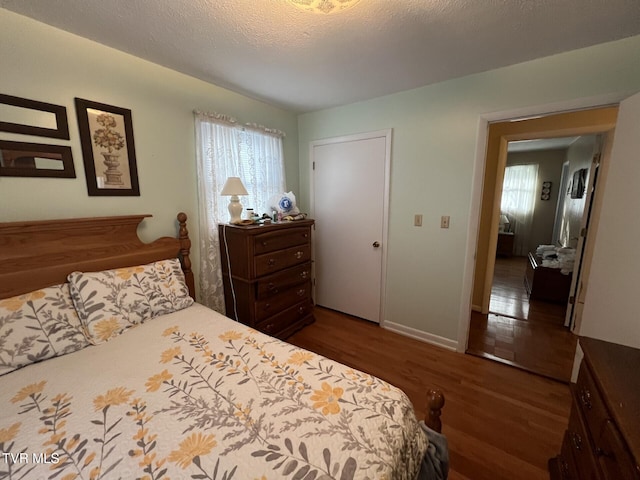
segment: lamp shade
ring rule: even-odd
[[[240,178],[238,177],[229,177],[225,183],[221,192],[220,195],[224,196],[243,195],[248,195],[248,193]]]

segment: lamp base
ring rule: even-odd
[[[228,206],[228,210],[230,214],[230,219],[229,223],[233,224],[237,224],[241,223],[241,218],[243,207],[239,200],[238,195],[232,195]]]

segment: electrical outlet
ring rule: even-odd
[[[420,214],[416,214],[414,217],[414,226],[422,227],[422,222],[423,216]]]
[[[448,216],[442,216],[441,219],[441,228],[449,229],[450,220],[450,217]]]

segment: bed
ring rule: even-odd
[[[252,330],[194,302],[194,280],[189,256],[190,242],[184,213],[177,216],[177,238],[164,237],[146,245],[137,237],[137,227],[146,215],[5,223],[0,225],[0,479],[144,478],[149,479],[339,479],[384,478],[389,479],[446,478],[446,448],[439,443],[440,412],[445,400],[438,390],[428,392],[428,414],[424,422],[417,422],[411,403],[402,391],[375,377]]]

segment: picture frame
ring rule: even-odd
[[[70,140],[66,107],[39,101],[24,98],[0,93],[0,131],[20,134]],[[9,121],[11,118],[30,123],[20,123]],[[55,126],[42,126],[51,123]],[[36,124],[41,121],[40,125]]]
[[[0,140],[0,176],[15,177],[42,177],[65,178],[76,178],[71,147],[59,145],[49,145],[43,144]]]
[[[139,196],[140,192],[138,178],[131,110],[75,97],[75,103],[80,133],[80,137],[88,192],[90,196]]]
[[[546,201],[550,200],[551,196],[551,190],[552,182],[550,181],[545,181],[542,183],[541,196],[541,200]]]
[[[575,199],[579,199],[583,197],[585,192],[586,186],[586,181],[588,173],[588,168],[582,168],[584,169],[579,169],[574,172],[571,184],[570,198]]]

